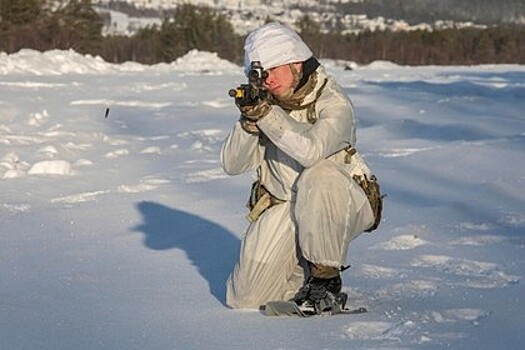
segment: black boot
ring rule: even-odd
[[[311,276],[307,280],[304,286],[300,288],[292,300],[306,313],[320,314],[324,312],[331,312],[336,311],[337,307],[340,310],[344,309],[346,303],[347,297],[346,293],[341,293],[342,283],[340,276],[338,276],[326,279]]]

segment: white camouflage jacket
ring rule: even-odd
[[[315,123],[308,122],[306,109],[287,112],[275,104],[268,114],[256,123],[266,138],[251,134],[243,130],[238,121],[224,143],[221,152],[221,163],[226,173],[234,175],[257,169],[261,183],[272,195],[282,200],[294,200],[294,185],[302,170],[313,166],[320,160],[327,158],[340,164],[349,177],[355,174],[370,176],[370,170],[358,152],[352,156],[350,163],[344,162],[348,146],[355,146],[356,141],[355,130],[355,113],[351,101],[332,77],[327,75],[324,69],[321,65],[317,70],[317,83],[313,91],[307,95],[302,104],[306,105],[316,98],[319,89],[323,88],[315,104]],[[323,87],[326,78],[327,84]]]

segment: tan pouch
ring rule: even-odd
[[[373,174],[369,179],[365,174],[363,175],[354,175],[353,178],[356,182],[363,190],[367,197],[370,203],[375,219],[373,225],[364,232],[371,232],[378,228],[381,221],[382,210],[383,204],[383,199],[386,195],[381,195],[379,182],[378,184],[377,179]]]
[[[273,196],[266,189],[259,181],[253,183],[249,200],[247,206],[250,210],[247,216],[248,221],[253,222],[257,220],[264,211],[277,204],[283,203],[285,201],[280,200]]]

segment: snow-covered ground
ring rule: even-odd
[[[384,222],[378,231],[360,236],[351,246],[347,261],[354,266],[342,275],[352,306],[367,306],[368,314],[304,319],[266,317],[255,311],[234,311],[224,306],[225,281],[235,261],[246,222],[244,205],[253,176],[226,177],[217,161],[220,146],[238,115],[226,91],[244,80],[240,68],[208,53],[191,52],[176,62],[148,67],[132,63],[113,65],[68,51],[37,52],[24,51],[11,55],[0,54],[0,344],[0,349],[317,349],[525,349],[525,290],[523,279],[525,268],[525,66],[431,67],[401,67],[380,61],[348,72],[334,62],[324,62],[355,102],[359,118],[358,147],[375,170],[387,195]]]

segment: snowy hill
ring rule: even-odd
[[[525,66],[512,65],[465,67],[402,67],[381,61],[349,71],[334,61],[323,62],[356,104],[359,124],[358,147],[372,166],[388,196],[383,224],[377,232],[363,235],[351,244],[347,262],[353,267],[343,274],[344,286],[353,306],[367,306],[368,314],[306,319],[265,317],[256,311],[235,311],[224,307],[224,283],[235,261],[246,222],[244,205],[253,176],[227,177],[221,170],[218,158],[220,146],[238,115],[226,91],[244,80],[242,69],[211,54],[193,51],[171,64],[144,66],[134,63],[115,65],[69,51],[38,52],[25,50],[13,55],[0,54],[0,185],[2,193],[0,247],[0,349],[465,349],[470,350],[523,349],[525,245],[525,166],[522,159],[525,142]]]

